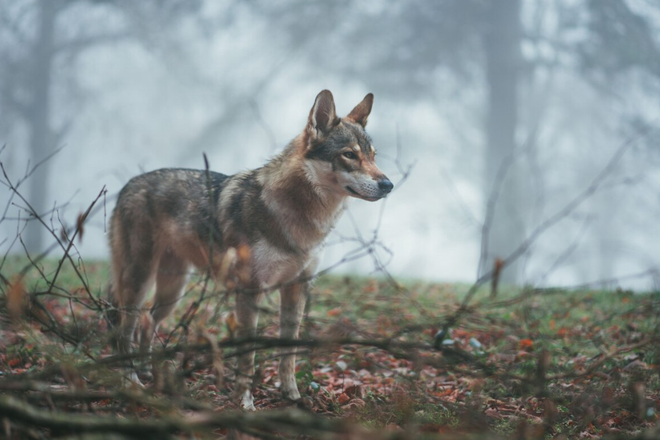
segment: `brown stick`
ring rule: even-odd
[[[250,431],[259,430],[269,431],[274,429],[299,433],[344,433],[356,428],[343,420],[331,420],[295,409],[286,411],[267,411],[255,412],[227,411],[219,413],[210,411],[183,418],[176,416],[162,418],[158,420],[149,419],[123,418],[108,416],[82,415],[44,411],[10,396],[0,396],[0,417],[5,417],[15,423],[28,424],[34,427],[54,429],[59,431],[85,433],[99,433],[104,432],[128,435],[165,436],[179,432],[202,432],[214,428],[245,429]]]

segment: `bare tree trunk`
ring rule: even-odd
[[[33,52],[31,75],[33,89],[29,108],[28,123],[30,134],[29,146],[31,163],[35,164],[46,157],[53,150],[55,138],[50,119],[51,95],[51,74],[54,55],[54,27],[59,2],[55,0],[39,0],[39,31]],[[43,163],[30,179],[29,201],[33,208],[38,214],[42,214],[48,210],[48,184],[50,172],[50,163]],[[44,237],[45,229],[34,219],[25,231],[24,239],[29,252],[38,252],[44,248]]]
[[[594,231],[596,240],[597,272],[592,279],[608,280],[615,277],[615,271],[617,264],[617,252],[613,251],[613,246],[619,246],[623,244],[623,241],[619,242],[620,234],[617,234],[617,227],[615,224],[615,218],[618,208],[612,207],[612,200],[620,200],[622,195],[615,189],[606,196],[602,194],[593,201],[594,206],[594,211],[597,212],[598,218],[594,226]],[[603,283],[601,287],[604,289],[610,289],[613,287],[611,283]]]
[[[488,22],[483,37],[486,66],[486,79],[488,92],[484,192],[487,204],[494,185],[502,184],[497,204],[490,224],[487,251],[483,263],[482,272],[492,269],[496,258],[504,258],[520,244],[524,237],[524,210],[521,203],[522,193],[520,174],[515,165],[510,168],[503,182],[496,182],[498,169],[514,150],[515,144],[515,134],[518,116],[517,88],[521,62],[521,43],[520,0],[503,0],[495,2],[488,2],[487,14]],[[520,265],[515,263],[502,271],[500,280],[509,283],[520,282]]]

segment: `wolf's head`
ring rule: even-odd
[[[305,160],[309,177],[316,184],[337,194],[355,197],[370,201],[375,201],[386,196],[393,188],[393,184],[375,163],[375,151],[370,136],[364,131],[373,103],[373,94],[369,94],[344,118],[337,118],[333,96],[329,90],[323,90],[318,95],[310,112],[305,133]]]

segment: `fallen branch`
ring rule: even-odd
[[[155,435],[164,436],[181,432],[203,432],[216,428],[222,428],[252,431],[264,431],[279,430],[290,432],[310,434],[327,433],[348,433],[358,428],[340,419],[329,419],[295,409],[283,411],[266,411],[256,412],[226,411],[219,413],[208,411],[182,417],[176,416],[164,417],[157,420],[151,419],[121,418],[109,416],[81,415],[51,411],[45,411],[10,396],[0,396],[0,417],[7,418],[13,423],[25,424],[34,427],[53,429],[66,432],[87,433],[112,433],[133,436],[146,436],[150,438]]]

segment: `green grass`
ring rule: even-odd
[[[637,347],[640,343],[658,337],[660,298],[658,293],[634,294],[626,291],[503,289],[494,300],[485,287],[469,302],[471,307],[455,324],[447,336],[459,354],[431,349],[389,352],[370,347],[347,345],[308,351],[299,356],[297,379],[302,393],[309,397],[313,412],[355,421],[367,428],[391,430],[393,426],[429,434],[474,435],[481,432],[508,438],[519,434],[522,421],[549,439],[560,434],[570,438],[585,433],[598,436],[611,431],[629,433],[648,428],[657,421],[660,381],[657,374],[660,352],[658,342]],[[301,335],[306,338],[346,337],[428,344],[465,297],[470,285],[410,281],[391,283],[383,278],[325,276],[316,280]],[[6,375],[37,372],[63,362],[75,368],[92,357],[111,355],[104,321],[91,298],[104,298],[109,266],[103,261],[76,262],[77,272],[66,262],[52,285],[59,262],[47,259],[28,271],[22,281],[23,289],[45,307],[65,333],[78,342],[66,342],[34,320],[16,333],[15,327],[4,327],[4,334],[12,337],[12,343],[0,347],[0,368]],[[224,320],[233,302],[218,286],[202,290],[200,278],[193,281],[176,313],[161,327],[159,347],[185,341],[195,344],[199,328],[223,342],[230,335]],[[224,361],[227,380],[219,387],[207,355],[178,355],[170,359],[169,388],[200,402],[220,408],[230,407],[231,359]],[[278,407],[277,357],[273,349],[258,352],[260,382],[255,394],[258,408]],[[277,336],[277,293],[262,303],[261,334]],[[105,389],[117,372],[112,369],[84,373],[89,389]],[[3,276],[13,282],[27,262],[19,258],[9,258],[0,269]],[[631,389],[643,383],[643,401],[636,398]],[[126,405],[113,405],[109,412],[127,411]],[[189,325],[177,326],[188,316],[194,316]],[[9,286],[2,286],[2,299],[8,294]],[[639,404],[644,406],[644,416],[639,415]]]

